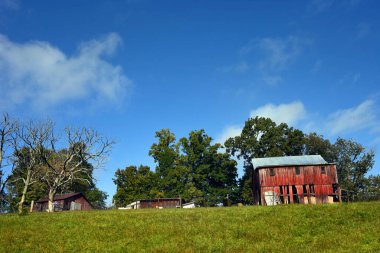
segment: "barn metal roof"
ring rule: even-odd
[[[177,200],[181,200],[181,198],[156,198],[152,199],[140,199],[137,201],[150,202],[164,201]]]
[[[82,193],[78,192],[74,193],[70,193],[62,194],[58,195],[60,194],[55,195],[53,201],[63,200],[71,197],[79,195],[83,195],[84,196]],[[35,202],[47,202],[48,200],[48,198],[42,198]]]
[[[304,155],[302,156],[290,156],[276,157],[260,158],[256,158],[252,159],[252,163],[255,169],[257,168],[266,167],[284,166],[303,165],[314,165],[329,164],[319,155]]]

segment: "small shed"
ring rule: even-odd
[[[65,193],[67,194],[62,194],[54,196],[54,207],[55,211],[76,210],[89,210],[93,209],[92,205],[91,204],[87,199],[83,193]],[[44,198],[37,201],[36,202],[33,209],[35,211],[46,211],[48,208],[48,198]]]
[[[182,206],[182,199],[180,198],[157,198],[153,199],[143,199],[135,201],[123,208],[121,209],[133,209],[152,208],[160,208],[158,209],[167,208],[181,208]]]
[[[182,208],[186,208],[184,209],[191,208],[196,208],[196,206],[194,202],[188,202],[190,203],[186,203],[182,205]]]
[[[307,204],[332,203],[340,201],[341,194],[337,174],[336,165],[332,163],[328,163],[319,155],[307,155],[303,156],[274,157],[266,158],[256,158],[251,161],[254,167],[252,179],[253,183],[253,193],[254,203],[264,205],[289,204],[296,203]]]

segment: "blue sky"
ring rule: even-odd
[[[154,168],[154,163],[148,152],[157,130],[169,127],[179,138],[185,136],[192,130],[203,129],[218,142],[237,134],[248,117],[257,115],[271,117],[277,122],[285,122],[306,132],[315,131],[334,141],[338,137],[351,138],[380,153],[380,114],[379,110],[380,84],[380,2],[373,0],[258,1],[156,1],[142,0],[110,1],[40,1],[0,0],[0,113],[7,112],[12,116],[23,120],[33,118],[52,118],[60,129],[67,125],[92,127],[117,142],[110,157],[103,169],[97,171],[98,186],[112,197],[116,190],[112,180],[115,170],[130,165],[146,164]],[[372,173],[380,174],[380,161],[378,157]]]

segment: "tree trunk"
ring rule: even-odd
[[[27,190],[27,186],[25,184],[23,191],[21,199],[18,206],[18,213],[21,214],[23,210],[23,204],[25,200],[26,190]]]
[[[19,203],[18,209],[18,213],[20,213],[21,214],[23,210],[23,205],[25,201],[26,194],[28,189],[29,183],[30,185],[31,175],[31,170],[28,170],[27,175],[27,177],[24,183],[24,186],[21,199]]]
[[[56,191],[55,189],[51,189],[49,190],[48,201],[48,212],[54,212],[54,198]]]

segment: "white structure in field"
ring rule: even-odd
[[[195,208],[195,206],[196,208],[195,203],[191,202],[189,203],[184,204],[183,203],[182,208]]]

